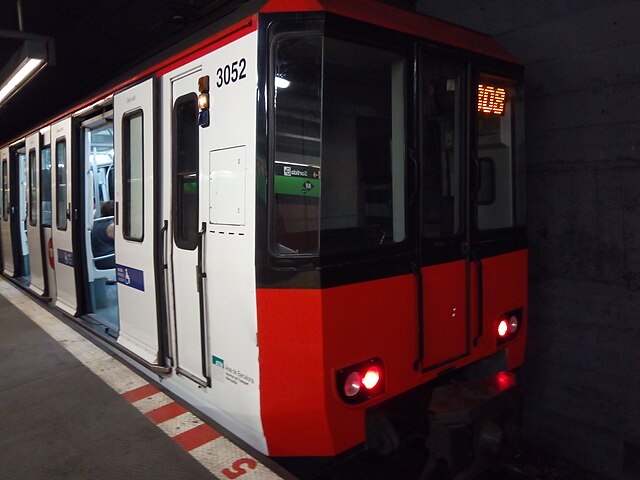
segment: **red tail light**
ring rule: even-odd
[[[378,359],[373,359],[339,370],[336,374],[336,383],[338,391],[342,399],[348,403],[359,403],[379,395],[384,392],[384,378],[382,362]]]
[[[381,373],[380,368],[376,366],[373,366],[368,368],[362,380],[362,384],[367,390],[371,390],[375,388],[378,384],[381,378]]]
[[[497,336],[497,342],[499,345],[513,339],[517,335],[520,330],[522,322],[523,309],[518,309],[504,314],[498,321],[496,330]]]
[[[498,336],[502,338],[503,338],[507,335],[508,331],[508,325],[507,321],[503,319],[499,322],[498,327]]]

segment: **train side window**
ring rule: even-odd
[[[306,36],[285,37],[277,41],[275,51],[274,102],[276,106],[274,113],[275,124],[274,157],[273,246],[277,253],[317,254],[319,249],[320,184],[319,177],[321,156],[322,58],[323,38],[319,35],[304,35]]]
[[[461,232],[462,187],[461,150],[461,105],[465,95],[462,90],[464,83],[464,66],[440,61],[422,55],[421,60],[421,117],[422,175],[423,236],[430,238],[449,237]]]
[[[37,176],[36,153],[35,149],[31,149],[28,154],[29,160],[29,222],[31,226],[37,226]]]
[[[40,199],[41,201],[41,223],[43,227],[51,227],[52,217],[52,210],[51,199],[52,195],[51,184],[51,147],[47,147],[42,149],[40,153],[41,167]]]
[[[66,139],[58,139],[55,144],[56,152],[56,227],[60,230],[67,230],[67,225],[67,166],[66,143]]]
[[[126,114],[123,118],[122,130],[123,134],[123,235],[127,240],[142,241],[144,234],[144,179],[143,156],[143,115],[142,110]]]
[[[3,214],[3,220],[8,220],[9,214],[9,202],[8,177],[7,160],[5,159],[2,163],[2,189],[3,193],[2,197],[3,207],[2,216]]]
[[[194,250],[198,247],[199,217],[199,181],[198,177],[199,165],[199,136],[197,94],[189,93],[178,98],[174,105],[173,128],[174,150],[173,167],[174,203],[173,207],[174,217],[174,237],[176,245],[181,249]]]
[[[524,192],[522,186],[523,170],[519,162],[522,156],[520,151],[522,131],[517,125],[516,114],[522,102],[515,82],[497,76],[481,75],[478,86],[477,140],[479,164],[476,189],[477,225],[479,230],[492,230],[512,227],[524,224],[524,214],[522,196]]]

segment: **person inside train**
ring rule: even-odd
[[[100,209],[101,217],[94,220],[91,232],[91,241],[94,258],[109,256],[106,258],[96,260],[95,264],[97,269],[110,269],[115,268],[114,227],[113,217],[114,213],[114,205],[112,200],[102,202]]]

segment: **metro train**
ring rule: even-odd
[[[509,438],[518,418],[520,395],[513,370],[524,363],[527,316],[527,253],[524,201],[524,97],[522,65],[491,37],[373,0],[266,0],[249,2],[131,72],[128,80],[101,87],[100,93],[0,148],[2,187],[0,230],[3,273],[108,341],[133,364],[255,449],[271,456],[336,458],[367,447],[386,454],[402,447],[404,438],[421,435],[429,449],[431,469],[445,461],[450,472],[473,471],[488,451],[498,451]],[[97,255],[91,231],[114,224],[114,253]],[[103,215],[102,205],[113,203],[113,215]]]

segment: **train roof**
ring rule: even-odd
[[[446,45],[455,47],[489,56],[512,63],[520,63],[515,57],[490,36],[450,23],[374,0],[268,0],[259,11],[265,13],[284,12],[325,11],[382,27],[398,31]]]
[[[101,90],[54,117],[5,143],[2,147],[18,143],[27,136],[38,130],[48,126],[65,117],[86,109],[110,96],[117,91],[148,76],[162,74],[200,55],[209,47],[219,48],[221,39],[231,40],[256,29],[260,14],[316,12],[327,12],[434,42],[494,58],[497,60],[520,65],[518,60],[492,37],[451,23],[374,0],[250,0],[230,14],[209,22],[198,31],[179,41],[173,46],[141,63],[134,73],[122,76],[103,86]]]

